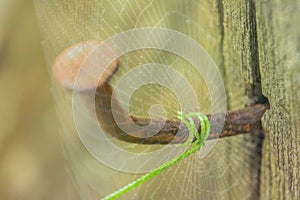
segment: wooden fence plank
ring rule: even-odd
[[[262,74],[262,85],[264,94],[269,98],[271,107],[270,111],[263,117],[263,125],[266,131],[265,138],[263,145],[263,153],[261,183],[261,199],[300,199],[300,184],[299,173],[300,169],[299,158],[300,109],[299,105],[300,99],[300,26],[299,20],[300,18],[300,1],[268,0],[270,1],[257,1],[257,11],[258,33],[260,66]]]

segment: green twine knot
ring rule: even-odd
[[[189,135],[187,141],[182,145],[190,146],[190,148],[178,156],[167,162],[150,172],[139,178],[131,183],[101,199],[104,200],[111,200],[115,199],[137,187],[151,178],[162,172],[188,156],[201,149],[210,132],[210,123],[207,117],[203,114],[199,112],[196,113],[194,112],[187,114],[181,112],[177,112],[177,118],[183,122],[189,131]],[[200,134],[199,134],[193,118],[194,117],[198,118],[201,126],[201,130]],[[194,141],[195,137],[197,139]]]

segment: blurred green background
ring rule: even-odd
[[[53,98],[51,94],[51,83],[44,59],[43,51],[41,45],[41,39],[35,14],[33,2],[24,0],[0,0],[0,7],[0,116],[0,200],[21,199],[26,199],[30,200],[39,199],[78,199],[65,172],[62,150],[59,139],[58,124],[55,115]]]

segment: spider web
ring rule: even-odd
[[[51,1],[41,0],[35,2],[37,14],[43,36],[43,44],[47,61],[50,66],[57,55],[66,47],[82,41],[95,40],[101,41],[116,34],[133,28],[152,27],[169,28],[184,33],[203,45],[216,62],[220,63],[218,53],[215,49],[220,41],[219,21],[204,8],[210,7],[216,9],[215,3],[209,1],[189,0],[191,1],[175,0],[158,1],[152,0],[103,0],[95,1],[73,0],[65,1],[55,0]],[[250,135],[219,140],[211,152],[203,158],[197,153],[182,161],[125,195],[120,199],[248,199],[253,194],[244,191],[256,192],[257,174],[251,173],[259,168],[259,159],[253,151],[256,143]],[[76,185],[81,199],[98,199],[113,192],[143,175],[143,174],[121,172],[108,167],[97,161],[88,153],[79,140],[72,120],[71,99],[71,94],[58,88],[54,87],[54,93],[57,103],[57,111],[61,122],[62,134],[69,170]],[[209,92],[205,82],[199,73],[188,63],[183,59],[169,53],[158,50],[151,50],[147,49],[129,53],[121,57],[120,69],[113,79],[111,84],[116,85],[119,79],[131,69],[138,65],[149,63],[160,63],[171,67],[181,73],[191,85],[197,97],[201,112],[209,114],[211,110],[210,106],[211,102]],[[148,84],[140,88],[131,96],[129,109],[131,114],[149,117],[148,112],[152,104],[159,104],[163,106],[166,112],[166,116],[171,119],[176,117],[176,112],[181,109],[178,101],[169,89],[157,84]],[[128,151],[137,152],[151,152],[162,147],[158,145],[140,145],[114,140],[114,144]],[[230,93],[231,104],[241,106],[245,104],[243,92]],[[172,153],[162,156],[162,159],[171,158]],[[220,68],[221,73],[225,76],[224,70]],[[142,168],[145,163],[140,163]],[[136,77],[132,77],[133,83]]]

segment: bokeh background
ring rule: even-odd
[[[45,64],[43,51],[41,45],[41,39],[36,17],[33,2],[26,0],[0,0],[0,200],[11,200],[20,199],[24,200],[57,199],[78,199],[76,192],[68,175],[63,158],[63,151],[59,138],[58,124],[54,108],[54,104],[53,97],[51,93],[51,81]]]

